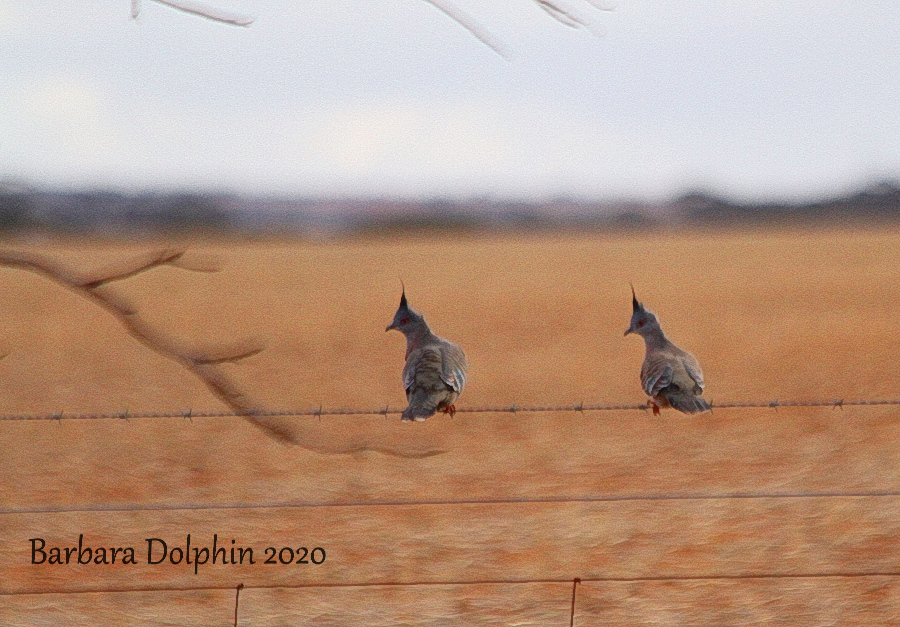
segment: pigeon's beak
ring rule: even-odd
[[[633,333],[633,331],[631,327],[625,330],[624,335],[625,336],[627,336],[629,334]]]
[[[385,330],[386,332],[397,328],[393,322],[391,324],[387,326]]]

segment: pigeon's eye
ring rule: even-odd
[[[401,319],[400,322],[401,325],[405,325],[409,323],[410,322],[410,318],[409,317],[405,317]]]
[[[636,326],[639,327],[643,327],[646,323],[646,321],[645,320],[642,320],[638,321]]]

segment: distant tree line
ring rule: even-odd
[[[893,220],[900,218],[900,185],[894,182],[883,182],[849,194],[805,203],[769,203],[747,204],[735,203],[704,193],[687,194],[676,202],[677,207],[689,220],[701,222],[762,223],[785,222],[815,222]]]
[[[0,233],[55,232],[80,234],[129,235],[172,233],[228,234],[239,233],[300,233],[321,230],[337,233],[385,235],[401,232],[471,232],[495,230],[531,231],[557,229],[629,230],[687,225],[720,226],[749,224],[821,224],[900,221],[900,185],[888,181],[849,194],[806,203],[736,203],[709,193],[693,192],[666,203],[599,203],[565,199],[531,203],[527,202],[430,200],[421,202],[384,200],[277,200],[235,196],[188,193],[127,194],[108,192],[54,192],[0,187]]]
[[[227,200],[219,197],[185,193],[167,194],[129,195],[105,192],[38,192],[17,190],[11,191],[0,190],[0,230],[8,232],[25,231],[99,232],[141,232],[226,231],[232,228],[232,213],[229,209]]]

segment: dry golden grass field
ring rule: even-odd
[[[457,408],[592,404],[637,405],[645,401],[637,379],[644,348],[639,338],[622,336],[631,315],[629,281],[675,342],[698,355],[713,403],[900,398],[900,230],[686,233],[483,237],[322,242],[189,243],[180,267],[162,266],[95,289],[130,313],[121,320],[76,291],[19,268],[0,267],[0,414],[63,414],[62,421],[0,421],[0,625],[235,625],[236,586],[241,583],[237,624],[251,626],[326,626],[853,625],[900,624],[900,406],[730,409],[689,417],[665,409],[659,418],[638,410],[601,412],[465,413],[404,425],[398,415],[281,417],[272,423],[294,443],[283,443],[241,417],[70,420],[76,413],[193,413],[231,410],[196,373],[139,342],[122,325],[127,320],[187,354],[260,344],[265,350],[234,363],[212,364],[198,370],[230,379],[234,404],[259,409],[402,409],[403,337],[383,331],[397,308],[402,276],[412,306],[425,314],[433,330],[465,347],[470,363],[469,382]],[[38,253],[87,281],[174,244],[45,243],[8,242],[4,250]],[[255,564],[147,564],[147,538],[183,547],[189,533],[194,547],[220,544],[254,548]],[[31,538],[42,538],[47,547],[77,547],[80,533],[85,547],[134,547],[136,563],[97,564],[32,564]],[[323,564],[263,564],[267,547],[324,548]]]

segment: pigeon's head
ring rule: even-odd
[[[629,328],[625,330],[624,335],[635,333],[642,336],[660,328],[659,322],[654,313],[646,309],[643,304],[637,300],[632,285],[633,307],[633,312]]]
[[[420,314],[409,307],[405,294],[405,286],[401,296],[400,304],[391,324],[386,327],[386,331],[393,330],[397,330],[407,335],[416,331],[424,326],[424,317]]]

